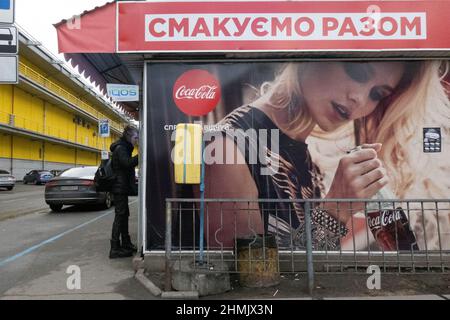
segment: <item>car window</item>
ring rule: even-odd
[[[94,176],[97,170],[97,167],[82,167],[78,168],[72,168],[67,170],[63,172],[58,176],[62,177],[74,177],[72,178],[81,177]]]
[[[9,174],[9,172],[4,170],[0,170],[0,174]]]
[[[40,170],[39,172],[38,170],[39,174],[51,174],[51,172],[49,171],[44,171]]]

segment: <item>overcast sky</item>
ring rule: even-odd
[[[58,54],[57,37],[56,30],[53,25],[61,20],[70,18],[81,13],[86,10],[90,10],[109,2],[109,0],[16,0],[16,23],[37,40],[41,42],[48,50],[64,61],[63,56]],[[67,64],[71,69],[71,65]]]
[[[16,22],[35,38],[43,43],[45,47],[55,54],[57,53],[57,40],[56,31],[53,24],[81,13],[86,10],[90,10],[98,6],[100,6],[108,2],[108,0],[16,0]]]

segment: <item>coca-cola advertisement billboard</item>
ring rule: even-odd
[[[448,61],[433,60],[421,61],[307,61],[303,62],[267,61],[223,61],[206,62],[162,62],[148,63],[146,69],[147,97],[146,120],[146,220],[146,251],[164,249],[166,198],[200,199],[199,185],[176,184],[173,157],[176,126],[181,123],[196,123],[202,125],[204,146],[202,159],[205,165],[205,199],[245,199],[280,200],[279,203],[244,203],[232,205],[208,203],[205,224],[205,244],[208,249],[232,248],[236,237],[267,232],[275,234],[280,248],[305,249],[305,205],[297,200],[327,199],[311,209],[313,245],[314,250],[375,250],[393,251],[450,250],[450,207],[446,202],[404,202],[410,199],[450,199],[449,155],[450,114]],[[173,241],[187,250],[199,244],[199,208],[191,204],[181,204],[174,212],[190,211],[196,214],[175,214],[173,221]],[[424,152],[424,128],[436,128],[440,134],[439,152]],[[376,199],[371,203],[333,203],[329,199]],[[387,204],[382,199],[397,199]]]

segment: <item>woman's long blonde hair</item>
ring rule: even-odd
[[[301,71],[303,63],[289,63],[282,69],[280,73],[273,82],[267,82],[262,85],[260,90],[261,98],[265,104],[270,106],[275,109],[286,109],[289,114],[289,120],[286,130],[294,134],[305,130],[313,125],[313,120],[309,113],[308,109],[304,107],[303,99],[298,78],[299,74]]]
[[[444,139],[450,132],[450,102],[442,81],[448,70],[448,61],[411,61],[405,63],[405,72],[394,94],[380,103],[372,114],[356,122],[356,127],[363,128],[356,133],[356,143],[366,143],[381,142],[383,146],[380,155],[391,179],[391,186],[399,198],[412,197],[426,197],[437,198],[450,196],[450,185],[448,157],[438,154],[424,154],[422,150],[422,127],[442,127]],[[307,109],[304,105],[298,78],[305,63],[288,63],[272,83],[265,83],[261,88],[262,99],[269,105],[277,109],[287,109],[290,120],[287,129],[292,132],[300,132],[311,126],[313,121]],[[319,137],[310,144],[310,149],[314,149],[314,144],[319,143],[321,138],[329,139],[335,133],[324,133],[318,127],[312,132],[312,137]],[[313,159],[322,168],[320,156],[313,151]],[[426,170],[427,165],[433,166],[433,170]],[[428,194],[422,193],[426,190]]]
[[[423,154],[423,127],[437,127],[443,129],[444,142],[450,131],[450,102],[442,81],[448,70],[448,63],[439,61],[406,62],[407,78],[394,95],[387,100],[380,103],[376,110],[366,119],[365,130],[360,131],[360,141],[369,143],[378,142],[384,143],[380,155],[391,179],[391,185],[399,198],[446,198],[450,196],[450,179],[447,174],[449,169],[448,158],[443,153],[429,154]],[[450,153],[442,146],[448,157]]]

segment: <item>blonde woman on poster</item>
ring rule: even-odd
[[[401,191],[411,191],[421,183],[429,183],[429,192],[448,192],[448,181],[442,179],[430,182],[431,177],[421,177],[415,168],[419,163],[409,150],[414,141],[415,126],[433,108],[433,113],[428,120],[448,131],[449,103],[439,79],[443,72],[439,62],[411,62],[392,61],[388,62],[323,62],[291,63],[286,66],[273,83],[264,85],[262,94],[259,99],[232,112],[219,123],[232,129],[224,132],[223,141],[216,139],[208,146],[223,150],[223,154],[236,153],[236,164],[211,164],[206,167],[206,198],[284,199],[288,200],[318,198],[371,198],[386,184],[393,186],[399,197],[404,197]],[[268,232],[275,234],[281,247],[304,248],[303,208],[301,204],[249,204],[210,205],[208,209],[208,247],[232,247],[236,237]],[[341,245],[341,238],[348,233],[348,225],[352,215],[364,207],[340,205],[325,204],[318,210],[313,210],[313,240],[315,249],[328,250],[338,249]],[[364,122],[359,139],[363,146],[362,150],[339,158],[338,164],[333,172],[323,165],[321,157],[314,144],[318,138],[309,146],[306,139],[314,137],[317,130],[330,134],[356,120]],[[275,141],[279,144],[260,145],[261,140],[245,134],[250,129],[265,130],[269,141]],[[250,160],[251,149],[262,150],[265,157],[255,163]],[[328,185],[322,181],[323,173],[332,177]],[[262,174],[267,167],[274,172]],[[311,157],[310,150],[314,150],[314,162]],[[277,166],[269,166],[275,158]],[[444,217],[442,224],[449,223]],[[277,137],[271,135],[278,130]]]
[[[363,142],[380,141],[384,145],[378,155],[387,170],[389,178],[389,185],[398,199],[450,199],[450,165],[447,160],[450,155],[447,141],[450,131],[450,114],[448,61],[415,61],[417,73],[409,87],[378,106],[372,114],[358,121],[359,130],[356,139]],[[448,203],[425,203],[422,212],[421,203],[410,203],[408,215],[420,249],[437,250],[450,250],[450,212]],[[314,162],[318,164],[324,174],[325,185],[329,186],[339,160],[349,145],[355,144],[354,129],[352,124],[341,128],[332,134],[327,133],[317,128],[309,138],[310,150]],[[441,128],[442,139],[439,153],[424,153],[424,134],[422,130],[427,127]],[[353,221],[361,230],[354,230],[352,237],[347,237],[343,249],[353,249],[353,237],[354,235],[356,249],[368,248],[365,218],[360,215],[362,219]]]

